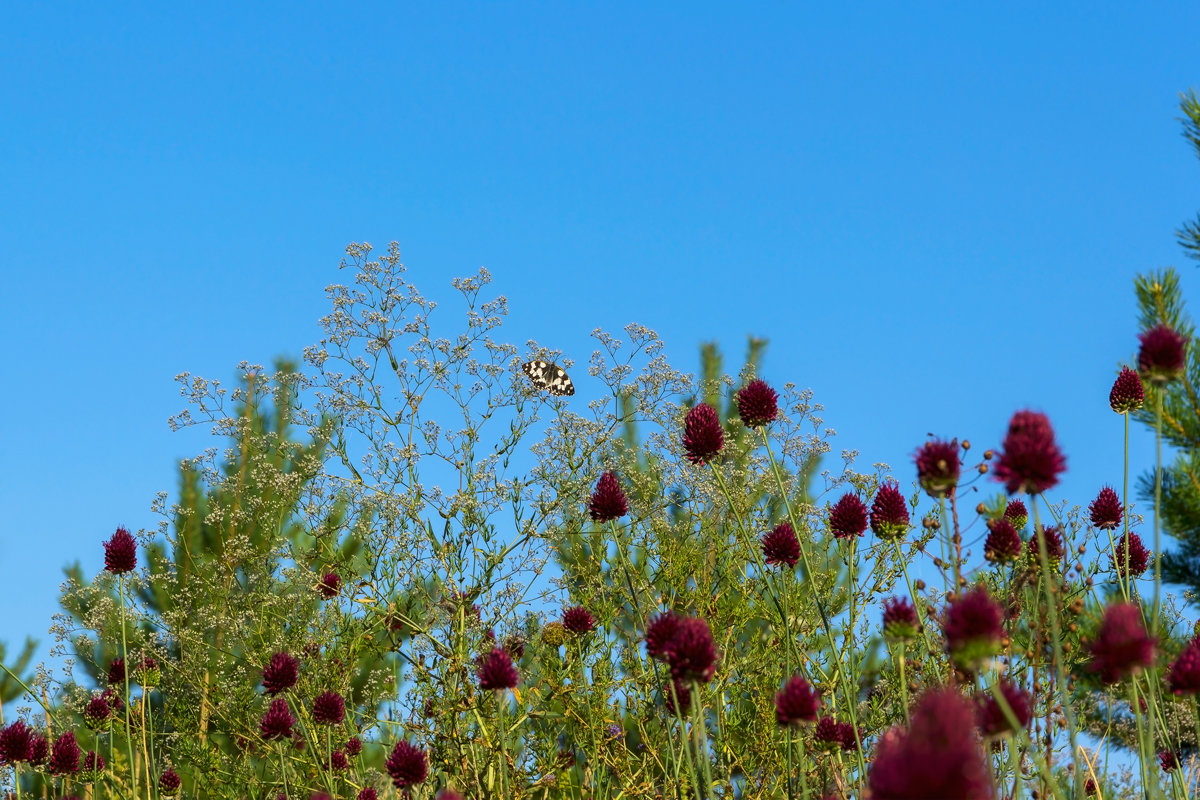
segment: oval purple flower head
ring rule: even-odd
[[[428,774],[427,756],[425,752],[401,739],[395,746],[385,764],[386,769],[393,782],[394,788],[405,789],[424,782]]]
[[[651,658],[662,659],[666,652],[666,648],[678,629],[680,618],[673,613],[668,611],[654,618],[649,624],[644,638],[646,643],[647,653]]]
[[[669,666],[674,680],[706,682],[710,680],[715,672],[717,656],[710,628],[705,620],[693,617],[680,618],[673,635],[663,649],[663,659]]]
[[[719,454],[723,446],[723,430],[716,411],[706,403],[700,403],[691,409],[685,417],[682,441],[688,460],[695,464],[710,462]]]
[[[1003,611],[984,586],[978,585],[947,605],[944,613],[943,626],[947,649],[954,661],[963,668],[972,668],[985,659],[994,655],[999,651],[1004,634],[1003,627]]]
[[[344,720],[345,714],[344,700],[338,692],[326,691],[316,697],[313,703],[313,719],[317,724],[334,725],[339,724]]]
[[[1003,450],[995,466],[994,473],[996,479],[1004,483],[1009,494],[1021,493],[1040,494],[1058,484],[1060,474],[1066,469],[1066,460],[1056,443],[1054,433],[1047,417],[1039,412],[1029,411],[1019,411],[1012,418],[1002,446]]]
[[[937,499],[946,495],[954,489],[959,481],[961,466],[957,438],[948,442],[936,439],[927,442],[916,452],[915,459],[919,482],[921,486],[931,498]]]
[[[493,648],[489,653],[481,657],[477,670],[480,688],[484,690],[501,691],[515,688],[519,681],[519,675],[508,652],[501,648]]]
[[[848,491],[832,506],[829,517],[829,529],[837,539],[846,539],[861,536],[868,526],[868,513],[865,504],[854,494]]]
[[[870,516],[870,527],[879,539],[895,539],[906,534],[910,523],[910,516],[903,496],[897,484],[885,483],[879,489],[873,501]]]
[[[1138,360],[1138,367],[1142,377],[1151,383],[1164,384],[1177,379],[1183,375],[1186,364],[1186,343],[1183,336],[1169,326],[1159,325],[1139,335],[1140,345]]]
[[[54,742],[48,767],[51,774],[58,775],[74,774],[78,772],[82,753],[78,745],[74,731],[69,731],[60,735]]]
[[[280,652],[272,655],[271,661],[263,670],[262,684],[267,693],[272,696],[280,693],[294,686],[298,680],[299,660],[287,653]]]
[[[778,416],[777,393],[763,381],[755,379],[736,394],[736,403],[740,417],[744,425],[751,428],[761,427],[771,422]]]
[[[0,764],[14,764],[32,760],[33,750],[32,744],[34,732],[24,721],[19,719],[0,730]]]
[[[122,574],[132,571],[136,566],[136,542],[125,526],[119,526],[109,540],[103,543],[105,554],[105,569],[116,574]]]
[[[1136,532],[1130,531],[1127,535],[1123,535],[1117,543],[1113,556],[1113,568],[1120,577],[1139,577],[1148,569],[1150,555]]]
[[[1028,521],[1028,511],[1023,502],[1019,499],[1011,499],[1005,508],[1004,517],[1010,521],[1014,527],[1018,530],[1022,529]]]
[[[1143,384],[1137,373],[1128,367],[1123,367],[1110,392],[1110,407],[1117,413],[1127,413],[1141,409],[1144,403],[1145,395]]]
[[[1093,526],[1102,530],[1112,530],[1119,526],[1122,520],[1123,507],[1115,491],[1111,487],[1105,486],[1101,490],[1096,498],[1089,506],[1090,520]]]
[[[1170,689],[1175,695],[1194,695],[1200,692],[1200,640],[1192,640],[1184,649],[1179,656],[1170,666],[1167,676],[1167,682]]]
[[[611,471],[605,471],[599,479],[589,502],[589,512],[592,520],[599,522],[606,522],[618,519],[628,513],[628,506],[626,498],[619,484],[616,474]]]
[[[789,522],[783,521],[762,539],[761,546],[766,565],[786,565],[793,568],[798,561],[800,556],[799,542],[793,529]]]
[[[564,610],[562,623],[565,630],[576,635],[584,635],[595,629],[595,618],[584,606],[576,606]]]
[[[260,733],[266,740],[289,738],[293,732],[293,727],[297,721],[290,711],[287,701],[283,698],[276,698],[270,705],[260,722]]]
[[[909,598],[893,597],[883,601],[882,625],[884,636],[888,639],[902,642],[914,639],[921,629],[915,606]]]
[[[1153,665],[1156,651],[1156,640],[1147,633],[1142,622],[1141,611],[1137,606],[1130,603],[1115,603],[1105,610],[1097,636],[1087,648],[1092,655],[1088,670],[1099,673],[1100,680],[1107,684],[1116,683],[1135,672]]]
[[[777,724],[784,726],[795,726],[816,721],[820,703],[820,696],[801,675],[793,675],[775,698]]]
[[[977,697],[977,724],[982,735],[987,738],[995,738],[1002,737],[1028,727],[1032,719],[1032,697],[1028,691],[1008,681],[1002,679],[999,685],[1000,691],[1019,726],[1015,728],[993,694],[989,692],[982,692]]]
[[[1003,564],[1015,561],[1020,555],[1023,543],[1016,529],[1007,517],[1002,517],[988,522],[989,532],[985,540],[984,551],[985,559],[990,562]]]
[[[328,572],[322,578],[317,587],[319,592],[326,598],[331,598],[337,595],[340,590],[341,584],[341,577],[335,572]]]

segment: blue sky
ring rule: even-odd
[[[27,632],[46,640],[64,564],[79,558],[90,574],[102,567],[101,541],[118,525],[154,527],[153,493],[176,489],[176,463],[211,443],[200,433],[171,434],[165,420],[183,407],[172,377],[183,371],[229,380],[239,360],[267,363],[313,342],[346,243],[399,241],[412,278],[428,296],[452,306],[449,279],[487,266],[510,303],[509,342],[534,337],[584,363],[594,346],[588,332],[638,321],[660,332],[674,365],[693,372],[700,342],[718,341],[735,367],[750,334],[771,339],[763,377],[813,388],[840,446],[861,451],[861,465],[887,460],[907,482],[910,454],[929,432],[996,445],[1013,410],[1037,407],[1054,421],[1071,468],[1057,495],[1083,504],[1120,475],[1121,421],[1106,405],[1116,365],[1136,350],[1135,273],[1177,263],[1190,300],[1199,298],[1196,267],[1176,248],[1173,231],[1200,208],[1200,165],[1180,137],[1178,93],[1200,83],[1195,41],[1200,4],[1142,4],[764,4],[750,9],[701,4],[273,5],[148,6],[8,3],[0,7],[0,121],[1,332],[11,352],[0,402],[4,446],[0,450],[0,638],[15,648]],[[1135,427],[1133,464],[1152,464],[1152,438]]]

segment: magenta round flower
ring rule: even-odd
[[[1113,569],[1120,577],[1137,577],[1145,573],[1149,566],[1150,554],[1143,544],[1137,532],[1130,531],[1117,542],[1113,555]]]
[[[841,725],[830,716],[823,716],[818,720],[813,732],[813,738],[817,745],[817,749],[827,752],[835,752],[842,748],[843,736]]]
[[[1028,691],[1006,680],[1002,679],[999,685],[1001,693],[1017,721],[1019,728],[1014,728],[995,697],[989,692],[980,692],[976,699],[976,714],[977,724],[982,735],[986,738],[1002,737],[1028,727],[1033,716],[1032,697]]]
[[[984,551],[985,559],[990,562],[1003,564],[1015,561],[1020,555],[1023,544],[1016,529],[1006,516],[987,522],[989,532],[985,540]]]
[[[628,505],[626,497],[620,486],[615,472],[607,471],[601,475],[589,502],[589,512],[592,519],[598,522],[606,522],[618,519],[628,513]]]
[[[43,765],[48,761],[50,753],[50,747],[47,737],[42,733],[36,732],[32,734],[30,746],[30,755],[29,762],[38,765]]]
[[[717,412],[706,403],[700,403],[687,413],[684,423],[685,430],[682,441],[688,460],[695,464],[710,462],[719,454],[723,446],[723,430]]]
[[[1138,410],[1143,406],[1145,398],[1144,388],[1141,380],[1137,373],[1128,367],[1123,367],[1110,392],[1110,407],[1117,413],[1127,413]]]
[[[679,626],[680,617],[669,611],[655,617],[648,626],[645,638],[647,653],[650,657],[662,660],[665,654],[667,645],[674,636]]]
[[[174,794],[180,789],[182,782],[180,776],[171,768],[167,768],[160,776],[158,783],[159,790],[161,794],[169,796]]]
[[[107,730],[110,726],[113,713],[113,708],[108,697],[104,695],[96,695],[90,699],[84,711],[84,721],[88,728],[98,731]]]
[[[1158,753],[1158,758],[1161,770],[1166,773],[1179,769],[1180,765],[1178,754],[1170,750],[1163,750]]]
[[[664,703],[667,713],[684,715],[688,714],[691,708],[691,689],[690,684],[677,680],[669,683],[663,690]],[[675,706],[678,699],[678,708]]]
[[[984,586],[978,585],[947,605],[943,618],[943,628],[947,649],[956,663],[965,668],[969,668],[998,653],[1004,636],[1003,625],[1003,612],[1000,606],[990,595]]]
[[[705,620],[693,617],[683,617],[678,620],[673,634],[663,647],[661,659],[670,667],[672,678],[678,681],[689,681],[708,682],[716,670],[716,652],[710,628]]]
[[[1175,661],[1170,666],[1167,676],[1167,682],[1170,689],[1175,695],[1194,695],[1200,692],[1200,640],[1192,640],[1183,650]]]
[[[362,789],[358,794],[356,800],[378,800],[378,795],[376,791],[373,787],[367,786]]]
[[[102,757],[94,751],[89,750],[85,755],[82,761],[81,770],[85,774],[82,779],[86,782],[94,781],[104,769],[106,765]]]
[[[514,688],[519,682],[519,675],[508,652],[501,648],[493,648],[489,653],[481,657],[477,670],[480,688],[484,690],[502,691]]]
[[[297,721],[290,711],[287,701],[283,698],[277,698],[270,705],[260,722],[260,732],[265,740],[289,738],[293,732],[293,727]]]
[[[892,597],[883,602],[882,625],[884,636],[888,639],[901,642],[913,640],[920,631],[921,627],[914,604],[908,598]]]
[[[957,438],[948,442],[936,439],[927,442],[916,452],[915,459],[919,483],[929,496],[935,499],[943,497],[955,488],[959,480],[961,465]]]
[[[346,743],[344,747],[345,751],[351,756],[357,756],[362,752],[363,746],[362,740],[356,736],[350,738]]]
[[[1066,460],[1056,444],[1053,430],[1047,417],[1041,413],[1027,410],[1018,412],[1012,417],[1002,446],[1003,450],[994,468],[995,479],[1005,483],[1008,494],[1023,493],[1038,494],[1054,487],[1059,482],[1059,476],[1066,468]]]
[[[323,596],[327,598],[331,598],[337,595],[341,586],[341,577],[335,572],[329,572],[324,575],[318,585],[318,589]]]
[[[766,565],[786,565],[793,568],[800,558],[800,549],[797,537],[790,523],[785,520],[775,527],[771,532],[764,536],[761,542],[762,551]]]
[[[829,519],[829,529],[837,539],[846,539],[861,536],[868,526],[868,514],[866,506],[855,494],[848,492],[841,497],[831,508]]]
[[[1115,603],[1105,610],[1097,636],[1088,647],[1092,657],[1088,669],[1099,674],[1101,681],[1106,684],[1116,683],[1135,672],[1153,665],[1156,651],[1156,640],[1147,633],[1142,622],[1141,609],[1130,603]]]
[[[1177,379],[1183,375],[1186,365],[1186,343],[1183,336],[1168,326],[1161,324],[1139,335],[1140,347],[1138,358],[1138,367],[1142,378],[1152,383],[1163,384]]]
[[[581,606],[576,606],[564,610],[562,623],[565,630],[573,634],[583,635],[588,633],[595,629],[595,619],[587,609]]]
[[[462,796],[456,792],[448,789],[444,789],[436,796],[435,800],[465,800]]]
[[[19,719],[0,730],[0,764],[15,764],[32,760],[34,731],[24,722]]]
[[[344,771],[350,769],[350,763],[345,753],[341,750],[333,750],[330,754],[328,764],[333,770],[340,771]]]
[[[1122,521],[1123,507],[1117,494],[1111,487],[1105,486],[1100,491],[1097,497],[1089,506],[1090,521],[1093,526],[1102,530],[1109,530],[1117,528]]]
[[[793,675],[775,697],[777,723],[782,726],[795,726],[816,721],[820,703],[820,696],[801,675]]]
[[[295,657],[283,652],[274,653],[270,661],[263,671],[262,685],[268,694],[274,696],[294,686],[298,680],[299,662]]]
[[[395,788],[404,789],[424,782],[427,778],[428,768],[426,753],[404,740],[400,740],[395,746],[385,764],[386,770],[391,777]]]
[[[950,688],[928,690],[917,701],[911,713],[910,729],[894,728],[881,737],[869,768],[868,783],[872,800],[930,800],[934,798],[954,798],[958,800],[993,800],[994,795],[989,772],[975,729],[973,704]]]
[[[894,539],[908,533],[908,507],[904,501],[904,495],[900,494],[900,487],[893,483],[885,483],[875,494],[875,499],[871,504],[871,530],[881,539]]]
[[[1004,515],[1018,531],[1023,528],[1028,520],[1028,512],[1026,507],[1020,499],[1013,499],[1008,502],[1005,510]]]
[[[316,723],[328,725],[340,724],[345,719],[345,710],[344,701],[340,694],[332,691],[325,691],[316,697],[313,703],[313,718]]]
[[[764,426],[777,418],[778,414],[778,394],[763,381],[755,379],[736,394],[736,403],[739,415],[744,425],[752,428]]]
[[[78,772],[82,753],[78,745],[74,732],[69,731],[58,736],[53,745],[48,768],[51,774],[58,775],[74,774]]]
[[[107,675],[107,681],[110,686],[123,686],[126,679],[126,675],[125,662],[124,658],[119,657],[112,660],[110,663]]]
[[[124,526],[119,526],[109,540],[103,543],[105,554],[105,569],[116,574],[122,574],[132,571],[136,566],[136,543],[133,537]]]
[[[1063,539],[1058,526],[1050,526],[1040,529],[1040,534],[1044,542],[1050,568],[1058,568],[1065,554]],[[1039,534],[1036,530],[1027,544],[1028,557],[1031,562],[1040,565],[1040,551],[1038,542]]]

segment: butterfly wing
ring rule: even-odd
[[[575,391],[572,381],[562,368],[550,362],[536,360],[522,364],[522,369],[536,388],[546,391],[555,396],[567,396],[574,395]]]

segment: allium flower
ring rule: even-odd
[[[508,653],[501,648],[494,648],[486,655],[481,657],[477,670],[481,690],[507,690],[516,687],[519,681],[519,675]]]
[[[151,688],[158,685],[161,679],[161,671],[157,661],[153,658],[149,656],[144,656],[135,667],[133,673],[134,678],[138,685],[147,688]]]
[[[102,731],[110,728],[113,709],[108,697],[98,694],[90,699],[84,711],[83,717],[87,727],[95,731]]]
[[[368,786],[362,789],[357,796],[356,800],[378,800],[378,794],[374,788]]]
[[[519,634],[511,634],[505,638],[503,645],[504,649],[508,652],[514,661],[519,661],[524,654],[525,646],[525,639]]]
[[[563,616],[563,626],[566,631],[576,635],[584,635],[595,629],[595,619],[587,609],[581,606],[575,606],[565,610]]]
[[[52,752],[48,767],[51,774],[60,775],[73,774],[78,772],[82,753],[77,743],[74,732],[68,731],[57,737],[52,748]]]
[[[685,429],[682,441],[688,460],[695,464],[710,462],[719,454],[723,446],[723,430],[716,411],[706,403],[700,403],[688,412],[684,420]]]
[[[860,736],[855,726],[849,723],[838,723],[838,729],[840,742],[842,750],[847,751],[853,751],[859,748],[859,744]]]
[[[1044,541],[1046,553],[1049,565],[1052,569],[1057,568],[1065,555],[1063,539],[1057,526],[1050,526],[1041,529],[1041,537]],[[1040,564],[1040,550],[1038,542],[1039,534],[1036,530],[1027,544],[1028,558],[1035,564]]]
[[[691,708],[691,689],[688,683],[681,681],[672,681],[663,690],[664,702],[667,713],[684,715],[688,714]],[[678,710],[676,706],[676,700],[678,700]]]
[[[903,642],[912,640],[916,637],[921,628],[914,604],[907,598],[893,597],[884,601],[882,619],[883,635],[890,640]]]
[[[958,800],[990,800],[994,797],[989,770],[975,734],[973,705],[952,688],[928,690],[913,707],[910,729],[894,728],[881,737],[869,769],[868,782],[872,800],[929,800],[933,798],[954,798]]]
[[[1022,501],[1018,499],[1013,499],[1008,502],[1003,516],[1010,521],[1013,526],[1019,530],[1024,527],[1028,519],[1028,512],[1026,507]]]
[[[897,484],[885,483],[878,491],[872,503],[870,515],[870,527],[877,537],[884,539],[893,539],[904,535],[909,528],[910,516],[903,496]]]
[[[1003,450],[994,468],[995,479],[1005,483],[1009,495],[1020,492],[1033,494],[1042,493],[1058,484],[1059,476],[1066,468],[1065,458],[1058,447],[1048,418],[1042,413],[1031,411],[1019,411],[1012,417],[1002,446]]]
[[[334,750],[330,754],[329,765],[333,770],[342,771],[349,769],[350,764],[345,753],[341,750]]]
[[[84,756],[81,767],[81,775],[80,779],[84,782],[91,782],[97,779],[104,770],[105,763],[102,757],[94,751],[88,751]]]
[[[340,576],[335,572],[328,572],[322,578],[317,588],[322,595],[327,598],[331,598],[335,596],[339,593],[342,581]]]
[[[105,554],[105,569],[115,574],[122,574],[132,571],[136,566],[136,542],[125,526],[119,526],[109,540],[103,543]]]
[[[110,663],[107,676],[108,686],[123,686],[126,678],[125,662],[123,658],[115,658]]]
[[[32,760],[33,753],[32,748],[34,732],[26,723],[19,719],[0,730],[0,764],[15,764]]]
[[[180,789],[182,782],[180,776],[175,772],[173,768],[167,768],[160,776],[158,783],[158,787],[161,794],[169,796],[174,794]]]
[[[50,747],[46,736],[38,731],[32,734],[30,746],[30,756],[29,761],[36,765],[42,765],[48,760]]]
[[[948,442],[936,439],[927,442],[916,452],[915,459],[919,483],[929,496],[935,499],[943,497],[956,487],[959,480],[961,466],[957,438]]]
[[[997,738],[1016,732],[997,700],[990,692],[981,692],[976,699],[976,721],[982,735],[986,738]],[[1002,679],[999,685],[1001,693],[1013,714],[1020,729],[1027,729],[1032,719],[1032,697],[1028,691],[1006,680]]]
[[[606,522],[618,519],[628,513],[628,505],[626,497],[620,486],[615,472],[607,471],[601,475],[589,502],[589,510],[591,518],[598,522]]]
[[[426,780],[428,769],[426,752],[401,739],[395,746],[386,762],[385,766],[388,773],[392,777],[394,787],[401,789],[406,789],[414,785],[422,783]]]
[[[1183,376],[1186,364],[1186,343],[1183,336],[1168,326],[1161,324],[1139,335],[1140,347],[1138,358],[1138,368],[1142,378],[1152,383],[1164,384]]]
[[[716,669],[716,652],[710,628],[705,620],[693,617],[684,617],[679,619],[673,635],[663,648],[662,658],[670,667],[672,678],[678,681],[693,681],[706,682],[710,680]]]
[[[1091,524],[1095,527],[1102,530],[1109,530],[1117,528],[1122,521],[1123,507],[1115,491],[1110,487],[1105,486],[1101,490],[1095,500],[1090,504],[1089,509]]]
[[[985,559],[990,562],[1003,564],[1015,561],[1020,555],[1023,544],[1016,529],[1006,516],[987,522],[989,532],[985,540],[984,551]]]
[[[820,703],[820,697],[802,676],[793,675],[775,697],[777,723],[782,726],[798,726],[805,723],[810,723],[816,721]]]
[[[1135,605],[1128,603],[1117,603],[1110,606],[1105,610],[1097,636],[1088,647],[1091,654],[1090,671],[1098,672],[1103,683],[1113,684],[1141,669],[1152,666],[1155,660],[1156,640],[1147,633],[1142,622],[1141,610]]]
[[[351,737],[344,746],[344,750],[351,756],[356,756],[362,752],[363,746],[362,740],[358,737]]]
[[[294,686],[298,680],[299,668],[299,660],[284,651],[273,654],[268,665],[264,668],[262,684],[267,693],[272,696],[280,693]]]
[[[769,533],[764,536],[761,542],[762,551],[767,565],[786,565],[790,568],[795,566],[800,556],[800,549],[798,540],[790,522],[784,521],[779,524]]]
[[[1116,545],[1113,555],[1113,569],[1120,577],[1138,577],[1146,571],[1149,565],[1150,554],[1143,544],[1139,536],[1136,532],[1131,531],[1127,534],[1123,535]]]
[[[813,732],[813,738],[817,744],[818,749],[828,752],[834,752],[842,748],[842,733],[840,724],[830,716],[823,716],[818,720]]]
[[[260,722],[260,732],[264,739],[280,739],[290,737],[293,732],[293,727],[298,720],[291,714],[286,698],[277,698],[270,705]]]
[[[662,659],[666,651],[666,646],[674,636],[679,626],[680,618],[671,612],[665,612],[652,620],[648,626],[645,638],[647,653],[650,657]]]
[[[344,701],[341,695],[332,691],[325,691],[316,697],[313,703],[313,718],[316,723],[330,725],[340,724],[345,719],[345,710]]]
[[[1117,413],[1126,413],[1138,410],[1143,406],[1145,398],[1144,388],[1141,380],[1137,373],[1128,367],[1123,367],[1110,392],[1110,407]]]
[[[841,497],[831,508],[829,519],[829,529],[837,539],[846,539],[861,536],[868,526],[868,515],[866,506],[855,494],[848,492]]]
[[[435,800],[465,800],[462,796],[456,792],[448,789],[444,789],[436,796]]]
[[[1167,682],[1170,689],[1175,695],[1194,695],[1200,692],[1200,641],[1192,640],[1183,650],[1179,656],[1170,666],[1167,676]]]
[[[1003,613],[1001,607],[993,600],[984,586],[978,585],[947,605],[944,613],[943,627],[948,651],[956,663],[963,667],[970,667],[998,653],[1003,637]]]
[[[776,419],[778,415],[778,394],[763,381],[755,379],[736,393],[736,403],[739,415],[744,425],[751,428],[762,427]]]
[[[1163,750],[1158,753],[1158,758],[1161,769],[1164,773],[1168,773],[1172,771],[1180,768],[1180,761],[1176,752],[1169,750]]]

